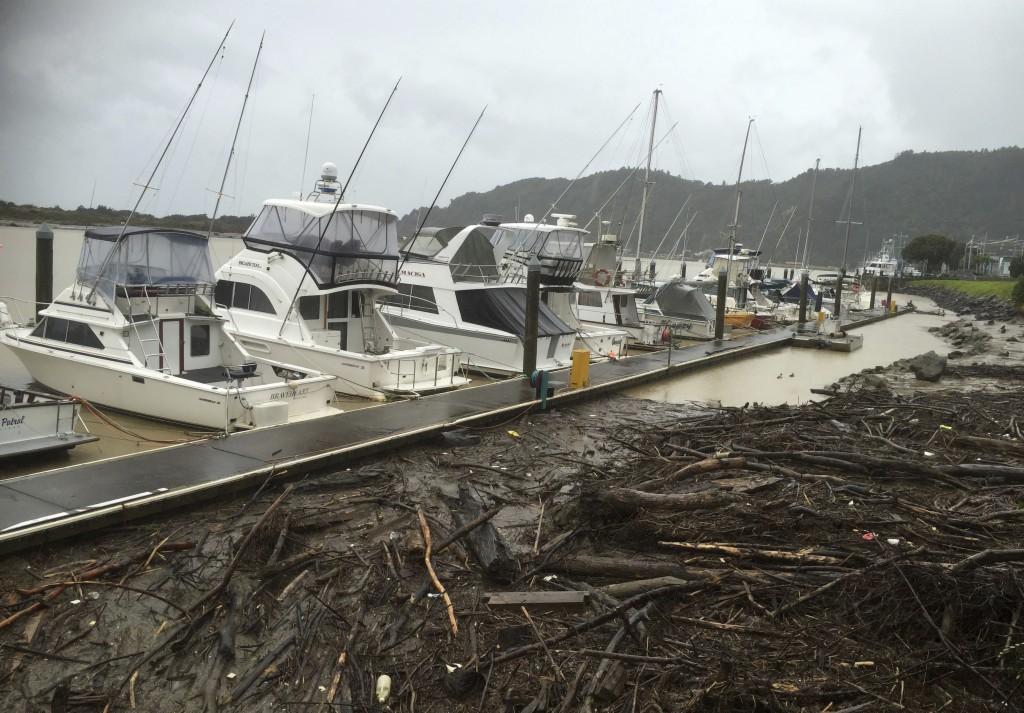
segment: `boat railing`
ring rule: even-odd
[[[496,284],[502,281],[502,277],[493,263],[476,265],[463,263],[450,263],[449,267],[453,280],[457,282],[470,282],[484,284]]]
[[[359,282],[368,282],[394,284],[398,281],[398,276],[396,271],[379,268],[371,268],[367,269],[354,270],[335,273],[333,283],[336,285]]]
[[[390,359],[385,362],[388,373],[395,377],[397,386],[407,388],[412,391],[419,389],[435,389],[447,386],[455,387],[455,379],[463,359],[463,352],[450,349],[446,349],[439,352],[408,357]]]

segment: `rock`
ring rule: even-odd
[[[935,382],[939,381],[946,369],[947,363],[947,358],[939,355],[933,350],[909,360],[908,366],[917,379],[927,381]]]
[[[864,387],[874,390],[887,390],[889,389],[887,381],[881,376],[872,373],[864,376],[863,379],[863,383]]]
[[[964,352],[957,350],[949,352],[947,359],[958,359],[964,357]]]
[[[1015,343],[1020,341],[1018,337],[1014,336],[1010,336],[1012,337],[1008,337],[1006,341],[1009,342],[1013,342]]]

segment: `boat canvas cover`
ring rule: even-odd
[[[150,228],[129,228],[122,233],[121,225],[86,229],[76,274],[77,280],[84,285],[96,284],[96,289],[109,303],[113,303],[117,286],[150,286],[171,285],[212,286],[216,282],[206,237],[200,234],[170,229]]]
[[[704,321],[713,321],[715,317],[715,311],[706,295],[700,290],[677,281],[671,281],[660,287],[647,301],[656,302],[663,316]]]
[[[337,284],[359,280],[392,283],[396,281],[398,260],[397,217],[383,210],[365,209],[338,210],[332,214],[330,205],[296,201],[268,201],[243,237],[248,248],[263,252],[276,251],[290,255],[304,265],[309,264],[309,271],[320,289],[327,289]]]
[[[453,280],[458,281],[495,282],[498,277],[498,267],[495,261],[494,248],[486,235],[479,229],[475,227],[465,238],[449,261],[449,265]]]
[[[800,300],[800,283],[794,283],[790,288],[781,294],[783,301],[787,302],[798,303]],[[817,297],[817,293],[812,283],[809,283],[807,287],[807,296],[808,302],[813,304]]]
[[[461,290],[456,293],[459,307],[463,321],[504,331],[515,335],[522,339],[526,337],[526,290],[517,288],[499,288],[495,289],[483,289]],[[575,333],[574,329],[561,320],[548,306],[541,302],[538,317],[538,337],[551,337]]]

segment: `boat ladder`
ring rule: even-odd
[[[143,360],[145,368],[153,368],[164,373],[170,373],[170,368],[167,363],[164,347],[160,338],[159,323],[154,314],[154,306],[147,289],[143,286],[143,295],[145,299],[146,315],[153,329],[153,336],[144,338],[138,327],[138,322],[129,309],[129,320],[143,355]],[[150,352],[148,346],[156,344],[156,351]],[[156,365],[151,367],[150,362],[151,357],[156,359]]]
[[[363,351],[370,354],[376,353],[377,348],[375,323],[376,309],[371,301],[368,309],[364,293],[358,292],[356,295],[359,302],[360,325],[362,337],[362,347]]]

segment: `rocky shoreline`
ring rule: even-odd
[[[972,314],[979,320],[999,320],[1012,321],[1019,319],[1020,315],[1016,307],[1010,302],[994,296],[982,297],[975,297],[949,288],[926,286],[914,286],[912,283],[901,288],[900,292],[911,295],[918,295],[927,297],[936,303],[939,307],[954,312],[959,315]]]

